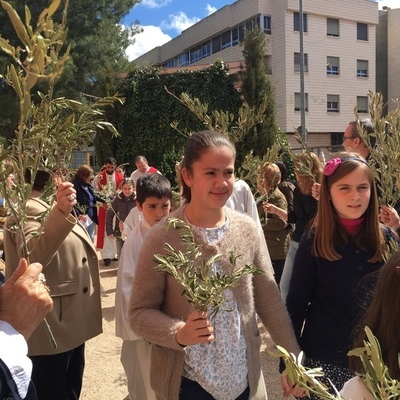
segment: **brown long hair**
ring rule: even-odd
[[[367,325],[377,338],[380,344],[383,359],[388,368],[391,377],[400,380],[400,372],[398,354],[400,351],[400,298],[399,294],[400,288],[400,252],[396,251],[389,259],[380,272],[371,303],[364,315],[356,331],[356,338],[354,343],[354,347],[363,347],[363,341],[367,339],[364,329]],[[349,358],[350,369],[361,372],[362,368],[360,358],[353,356]]]
[[[93,175],[93,169],[89,166],[84,164],[80,166],[76,172],[74,177],[73,180],[78,179],[83,182],[84,182],[90,177]]]
[[[321,184],[318,210],[313,225],[315,236],[313,244],[313,254],[331,261],[337,260],[341,258],[340,254],[336,250],[336,248],[347,243],[351,240],[360,248],[364,250],[372,249],[376,251],[368,262],[373,262],[382,261],[386,245],[382,230],[380,229],[378,200],[374,178],[371,170],[367,163],[357,153],[342,152],[334,155],[334,158],[339,158],[342,160],[335,171],[329,176],[324,175]],[[357,168],[363,169],[367,175],[371,190],[371,194],[369,204],[363,216],[364,219],[361,228],[351,237],[341,226],[338,222],[338,218],[337,213],[330,199],[330,191],[333,184],[349,174]]]

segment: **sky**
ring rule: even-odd
[[[135,36],[135,44],[126,49],[129,60],[133,60],[148,51],[167,42],[173,38],[179,35],[182,31],[226,5],[232,4],[236,0],[142,0],[140,3],[134,6],[128,16],[124,19],[123,23],[128,25],[138,20],[143,32]],[[400,0],[378,0],[379,8],[385,5],[394,8],[400,8]]]

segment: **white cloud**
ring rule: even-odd
[[[207,3],[206,8],[207,15],[209,15],[217,11],[217,8],[209,4],[208,5]]]
[[[135,42],[134,44],[128,47],[126,53],[130,62],[148,51],[169,41],[171,37],[163,32],[160,27],[153,26],[149,25],[150,26],[143,26],[143,32],[139,33],[134,36]]]
[[[382,9],[383,6],[387,6],[393,9],[395,8],[399,8],[400,7],[400,3],[399,0],[378,0],[379,5],[379,9]]]
[[[150,8],[160,8],[165,6],[171,2],[173,0],[143,0],[139,3],[137,4]]]
[[[170,14],[169,17],[169,23],[164,21],[160,26],[164,29],[172,29],[176,30],[179,34],[184,30],[188,28],[198,22],[201,19],[196,17],[190,18],[183,12],[181,11],[176,14]]]

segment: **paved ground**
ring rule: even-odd
[[[101,262],[100,272],[103,289],[102,303],[103,315],[103,334],[87,342],[86,347],[86,365],[81,399],[92,400],[122,400],[127,396],[126,384],[123,369],[119,360],[120,354],[121,340],[115,336],[114,315],[114,305],[116,281],[118,262],[112,262],[109,267],[104,267]],[[266,382],[269,400],[278,400],[282,399],[282,395],[278,370],[277,361],[271,358],[267,352],[266,348],[272,345],[268,335],[264,330],[263,335],[263,345],[261,353],[264,374]]]

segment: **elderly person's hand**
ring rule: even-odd
[[[33,263],[28,266],[26,259],[21,259],[18,267],[13,274],[0,288],[0,319],[10,324],[16,330],[24,336],[27,341],[32,333],[43,320],[46,315],[53,307],[53,302],[49,294],[49,290],[43,281],[38,279],[39,275],[42,270],[42,265],[38,263]]]
[[[70,182],[62,182],[58,185],[56,195],[57,207],[66,217],[70,214],[75,204],[77,203],[76,198],[76,190],[74,189],[74,185]]]
[[[379,213],[380,220],[381,222],[389,227],[395,231],[397,231],[400,227],[400,218],[397,212],[393,207],[385,205],[383,205],[380,209],[380,215]]]

